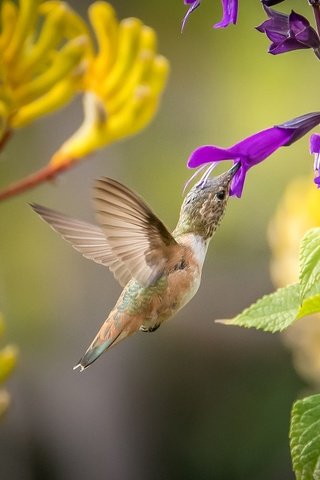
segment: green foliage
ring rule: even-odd
[[[290,438],[292,461],[297,480],[320,480],[320,395],[318,394],[297,401],[293,406],[291,419]]]
[[[302,240],[300,250],[300,274],[299,278],[301,291],[300,292],[302,302],[306,299],[313,297],[320,294],[320,228],[313,228],[306,233]]]
[[[231,320],[225,320],[221,323],[232,325],[236,325],[248,328],[252,327],[266,331],[274,332],[283,330],[293,322],[297,316],[300,305],[300,287],[298,283],[290,286],[280,289],[270,295],[266,295],[260,299],[254,304],[247,308],[235,318]]]
[[[315,228],[308,231],[302,240],[300,248],[300,268],[299,283],[282,288],[271,294],[264,296],[233,319],[221,321],[225,324],[242,326],[248,328],[252,327],[266,331],[273,332],[281,331],[288,327],[297,319],[315,313],[320,312],[320,228]]]
[[[281,331],[289,326],[297,319],[311,314],[320,312],[320,228],[313,228],[307,232],[302,240],[300,248],[300,266],[299,283],[282,288],[271,294],[264,296],[233,319],[222,321],[226,324],[247,327],[252,327],[271,332]],[[294,405],[292,411],[290,436],[292,461],[297,480],[320,480],[320,395],[314,395],[298,401]]]

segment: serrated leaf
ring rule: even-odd
[[[320,294],[320,228],[313,228],[306,233],[302,240],[300,248],[300,277],[299,277],[301,288],[301,302],[306,299]]]
[[[300,307],[300,287],[298,283],[284,288],[279,289],[273,293],[263,297],[242,312],[233,319],[221,321],[219,322],[229,325],[235,325],[250,328],[254,328],[272,332],[281,331],[288,327],[296,318]]]
[[[319,464],[320,460],[320,395],[314,395],[297,401],[293,406],[291,417],[290,438],[291,453],[293,466],[297,480],[320,480]]]
[[[297,318],[301,318],[305,316],[320,312],[320,294],[306,299],[301,306],[298,313]]]

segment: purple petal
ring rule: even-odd
[[[314,181],[317,185],[319,189],[320,187],[320,135],[318,134],[312,134],[310,138],[310,150],[314,155],[314,170],[316,174]]]
[[[281,129],[276,127],[271,127],[271,128],[264,130],[253,135],[232,146],[229,150],[234,156],[243,159],[246,165],[250,167],[261,162],[279,148],[288,142],[293,134],[294,133],[290,130]]]
[[[262,33],[266,33],[268,31],[272,31],[280,33],[287,34],[289,30],[289,15],[277,11],[267,7],[264,7],[264,9],[268,15],[269,19],[265,21],[260,25],[255,28]]]
[[[239,198],[241,197],[247,172],[247,170],[245,167],[241,166],[241,167],[235,175],[232,181],[230,189],[230,196],[236,196]]]
[[[310,138],[310,151],[312,154],[316,153],[320,153],[320,134],[312,134]]]
[[[236,24],[237,20],[238,12],[238,0],[222,0],[223,14],[223,16],[222,20],[214,25],[214,28],[224,28],[231,24]]]
[[[313,48],[318,48],[320,44],[320,40],[318,35],[316,31],[311,27],[309,22],[306,18],[300,15],[295,12],[293,10],[289,16],[290,34],[291,38],[293,36],[300,42],[305,43],[306,47]]]
[[[204,145],[206,146],[201,146],[192,152],[188,160],[187,165],[189,168],[193,168],[197,167],[206,163],[217,162],[223,160],[227,160],[234,159],[238,158],[237,155],[231,153],[230,149],[225,149],[214,146],[208,145]]]
[[[198,7],[199,7],[200,3],[201,0],[184,0],[185,5],[186,4],[190,4],[191,5],[188,10],[186,14],[183,19],[181,28],[181,32],[182,32],[185,26],[187,20],[191,13]]]
[[[289,16],[289,21],[290,27],[293,31],[295,33],[300,31],[310,26],[310,24],[308,20],[303,16],[297,13],[292,10]]]
[[[320,40],[318,34],[311,26],[306,29],[305,30],[300,32],[295,35],[296,40],[305,45],[306,48],[312,48],[314,49],[319,47],[320,45]]]
[[[282,43],[286,40],[286,36],[283,34],[277,32],[269,31],[269,29],[266,33],[267,37],[277,46],[278,46],[278,44]]]
[[[268,52],[274,55],[290,52],[288,51],[290,51],[302,49],[307,49],[311,47],[307,46],[293,38],[288,38],[281,42],[273,42],[270,46]]]

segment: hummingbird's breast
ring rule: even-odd
[[[143,328],[153,328],[172,317],[191,300],[196,293],[200,285],[202,268],[207,248],[206,243],[199,237],[191,234],[187,234],[177,239],[183,252],[182,256],[177,262],[173,264],[168,274],[163,276],[155,285],[148,288],[153,290],[149,303],[145,305],[144,311],[140,312],[144,317],[142,322]]]
[[[148,287],[144,287],[139,283],[133,279],[127,284],[119,298],[117,303],[110,315],[125,319],[125,323],[129,325],[131,330],[141,329],[149,331],[155,330],[160,324],[174,316],[180,309],[188,303],[198,290],[200,284],[202,268],[207,248],[207,243],[200,236],[191,234],[185,234],[176,238],[180,248],[180,252],[177,252],[176,258],[172,260],[165,273],[152,285]]]

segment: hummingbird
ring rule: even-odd
[[[216,177],[209,178],[212,166],[197,184],[188,192],[183,201],[177,226],[171,233],[140,196],[116,180],[104,176],[94,183],[94,204],[98,225],[94,225],[65,215],[40,205],[30,204],[34,211],[78,251],[85,257],[108,267],[123,288],[119,299],[83,356],[75,367],[82,371],[95,361],[108,349],[130,335],[138,331],[153,332],[165,321],[171,318],[190,301],[199,288],[202,269],[209,243],[221,221],[227,205],[232,180],[241,163],[235,163],[231,169]]]

